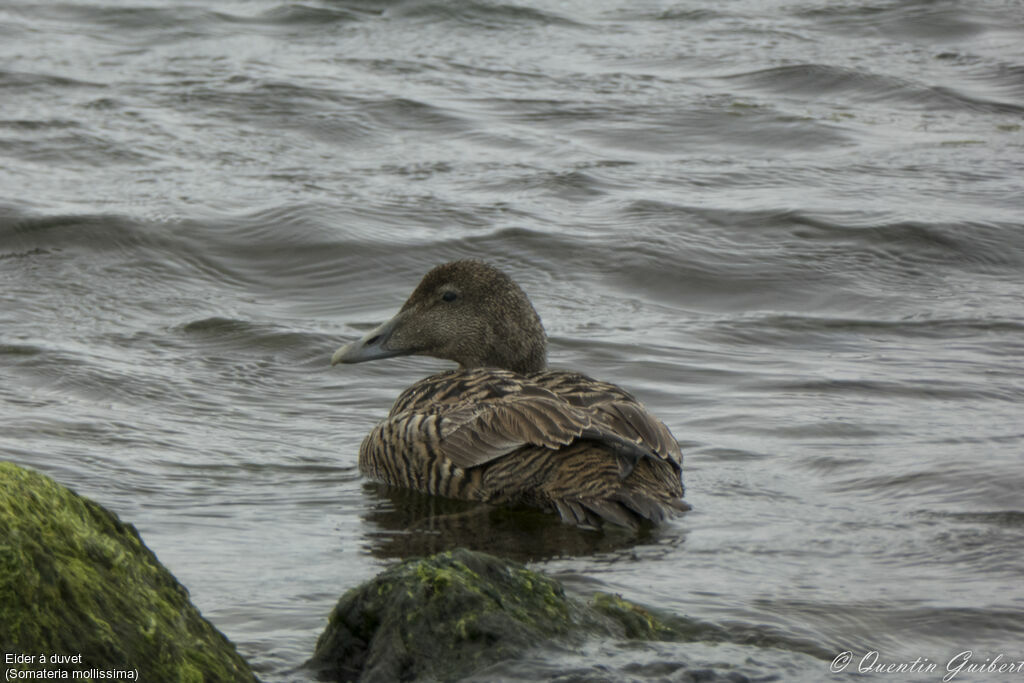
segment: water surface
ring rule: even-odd
[[[1024,661],[1024,501],[1024,297],[1024,8],[1008,2],[518,2],[108,2],[9,2],[0,7],[0,453],[93,497],[130,522],[267,681],[307,681],[301,666],[339,595],[398,559],[463,544],[507,555],[562,578],[576,594],[609,590],[707,623],[707,635],[690,644],[591,643],[578,651],[547,651],[479,673],[480,680],[681,680],[698,669],[768,680],[824,680],[833,655],[878,652],[880,664],[930,660],[942,675],[950,658],[969,649],[975,660]],[[580,532],[547,518],[461,508],[365,483],[356,470],[357,445],[403,387],[446,364],[411,357],[331,370],[332,349],[392,314],[431,265],[462,257],[484,258],[508,270],[531,296],[551,335],[550,363],[619,383],[636,393],[681,439],[691,512],[650,537]],[[1008,680],[964,670],[956,680]]]

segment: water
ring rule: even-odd
[[[940,679],[950,658],[970,649],[975,663],[1024,660],[1024,419],[1024,132],[1024,8],[1017,2],[533,2],[133,2],[78,1],[0,5],[0,452],[103,503],[136,526],[202,609],[269,681],[305,681],[302,664],[339,595],[399,558],[462,544],[504,554],[560,577],[578,594],[605,589],[735,632],[737,644],[590,644],[580,652],[546,650],[480,674],[486,678],[667,680],[698,669],[788,680],[824,680],[833,655],[879,653],[877,663],[934,662]],[[453,524],[447,503],[386,490],[363,481],[355,468],[358,443],[403,387],[446,364],[411,357],[331,370],[332,349],[391,315],[430,266],[460,257],[482,257],[510,271],[530,294],[550,333],[552,366],[578,369],[630,388],[672,428],[684,447],[690,513],[650,538],[580,532],[543,519],[484,514]],[[1017,680],[1021,674],[963,672],[954,680]]]

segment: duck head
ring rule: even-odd
[[[361,338],[338,349],[332,357],[332,364],[356,363],[402,355],[424,355],[454,361],[464,368],[495,367],[525,374],[542,370],[546,367],[546,336],[538,315],[522,289],[506,274],[494,267],[477,260],[460,260],[438,266],[429,271],[396,315]]]

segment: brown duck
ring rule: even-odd
[[[680,447],[666,426],[625,390],[578,373],[546,370],[546,335],[536,311],[520,287],[503,272],[478,260],[463,260],[440,265],[429,271],[397,314],[359,340],[337,349],[331,364],[361,362],[402,355],[424,355],[456,361],[460,368],[426,377],[400,394],[389,414],[361,443],[358,466],[369,478],[431,494],[498,504],[523,504],[557,512],[566,523],[599,528],[605,521],[632,528],[648,523],[657,524],[675,512],[689,509],[683,498]]]

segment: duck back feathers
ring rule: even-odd
[[[461,368],[425,378],[406,389],[394,403],[387,418],[372,430],[360,446],[359,465],[363,473],[382,482],[437,495],[500,504],[524,504],[555,512],[567,523],[599,528],[605,521],[633,528],[646,522],[655,523],[690,507],[683,502],[682,455],[668,428],[623,388],[576,373],[544,370],[546,340],[540,321],[522,290],[498,270],[474,260],[442,265],[429,272],[396,317],[336,352],[333,362],[355,362],[402,354],[422,354],[457,360]]]

